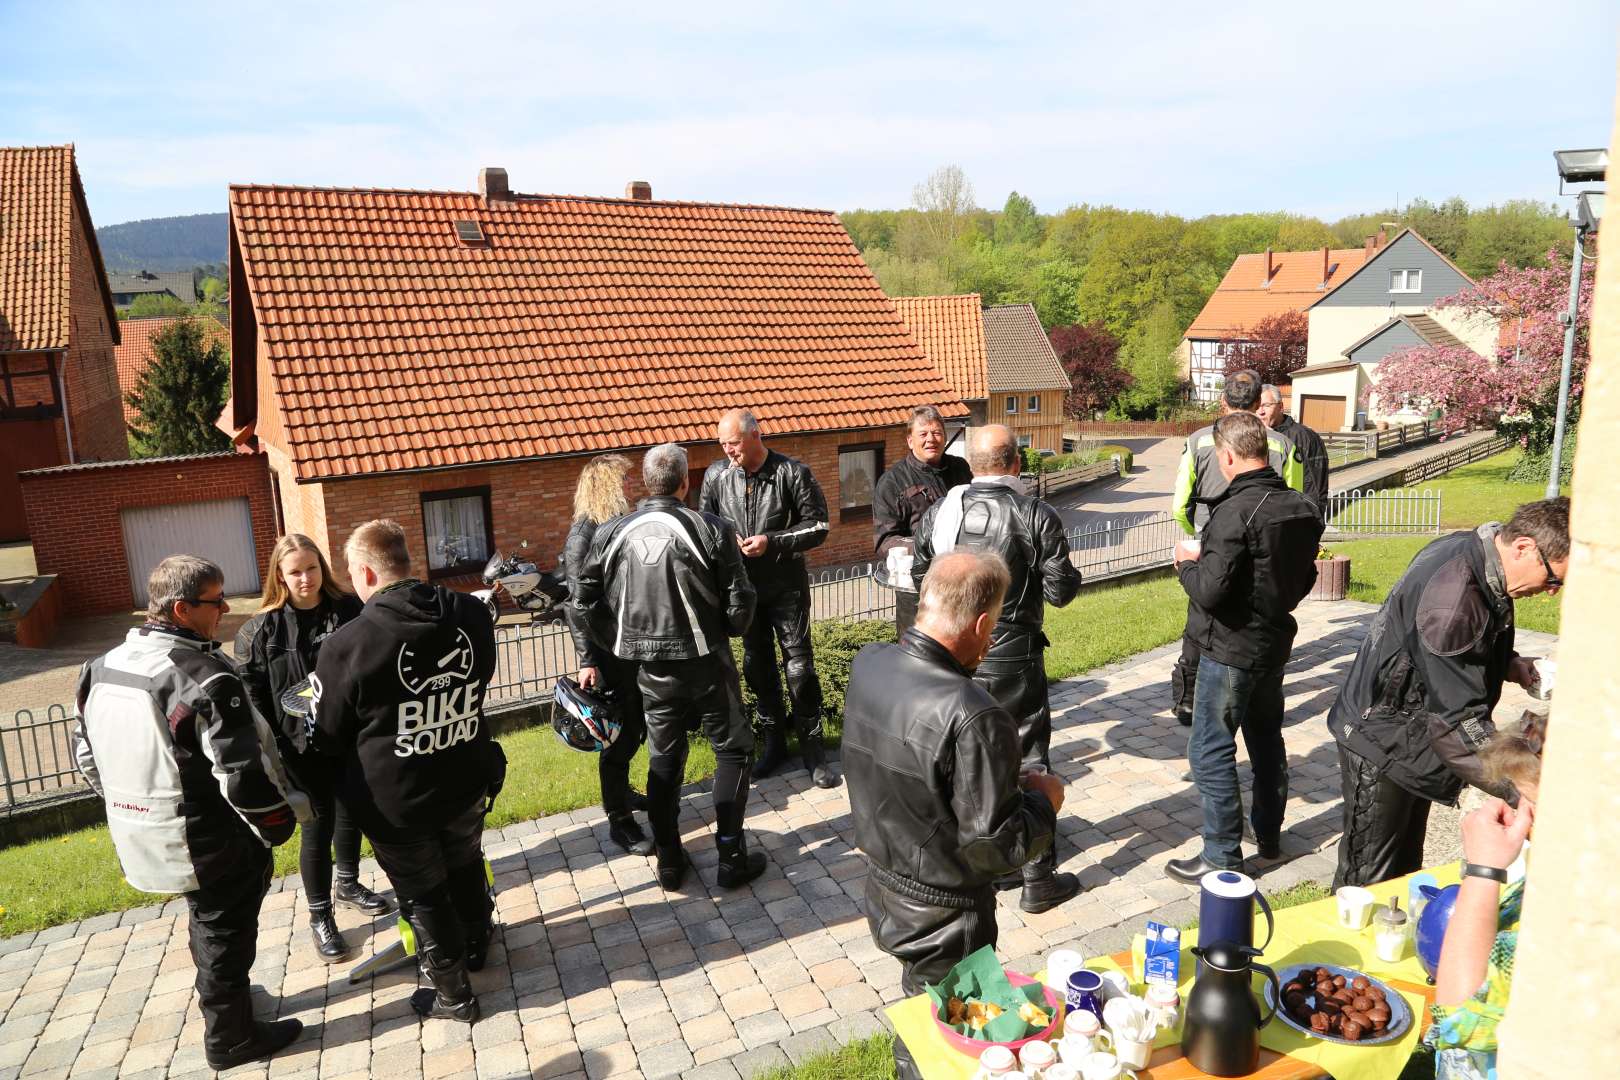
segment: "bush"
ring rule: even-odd
[[[1116,455],[1120,457],[1120,476],[1127,476],[1131,471],[1133,460],[1133,454],[1131,450],[1123,446],[1115,444],[1105,444],[1096,450],[1094,460],[1099,461],[1106,460]]]
[[[852,622],[829,621],[813,622],[811,629],[816,671],[819,677],[823,696],[823,714],[829,736],[836,742],[841,730],[846,691],[854,655],[865,645],[876,642],[893,642],[897,639],[893,621],[867,620]],[[757,710],[757,702],[744,679],[743,686],[744,707],[750,710]],[[732,646],[740,670],[742,662],[742,641],[734,638]]]
[[[1507,474],[1507,480],[1515,482],[1546,484],[1551,468],[1551,441],[1549,437],[1546,446],[1540,448],[1526,447]],[[1566,428],[1564,445],[1560,462],[1560,485],[1571,484],[1577,432],[1575,424]]]

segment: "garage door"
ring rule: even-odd
[[[134,603],[138,609],[147,605],[147,581],[154,567],[168,555],[184,553],[200,556],[218,564],[225,574],[226,595],[246,595],[260,591],[258,558],[253,541],[251,513],[248,498],[240,498],[124,509],[121,517]]]
[[[1300,423],[1318,432],[1335,432],[1342,429],[1346,422],[1346,398],[1342,396],[1303,395],[1301,401]]]

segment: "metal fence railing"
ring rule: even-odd
[[[1170,565],[1173,560],[1173,547],[1187,536],[1169,513],[1159,512],[1137,520],[1108,519],[1086,524],[1067,532],[1071,561],[1080,571],[1085,581],[1112,578]]]
[[[1405,489],[1334,491],[1328,497],[1326,539],[1345,533],[1376,534],[1440,533],[1442,517],[1442,497],[1440,491]]]
[[[1357,432],[1327,432],[1321,434],[1331,468],[1338,468],[1371,460],[1443,438],[1448,434],[1443,420],[1426,420],[1421,422],[1393,425],[1384,431],[1372,430]]]
[[[72,749],[73,720],[64,705],[53,705],[48,708],[44,719],[36,719],[31,709],[17,709],[10,724],[0,728],[0,816],[8,815],[22,804],[87,790],[75,765]]]

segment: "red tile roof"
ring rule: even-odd
[[[232,225],[252,304],[233,303],[233,320],[256,319],[263,347],[258,376],[271,378],[288,452],[302,481],[712,439],[716,416],[727,406],[749,405],[771,434],[899,425],[917,404],[934,403],[950,416],[966,416],[966,410],[919,349],[833,212],[784,208],[529,195],[487,200],[480,194],[237,186],[230,193]],[[236,381],[234,427],[245,427],[255,406]],[[457,238],[456,221],[478,222],[486,241],[468,245]]]
[[[986,399],[988,394],[987,355],[980,293],[944,296],[894,297],[893,303],[928,357],[954,391],[965,401]]]
[[[991,306],[983,312],[987,347],[989,388],[992,392],[1070,389],[1071,383],[1031,303]]]
[[[0,352],[19,350],[65,349],[69,343],[72,190],[74,178],[73,147],[0,148]]]
[[[163,329],[183,320],[186,316],[163,316],[120,320],[122,341],[114,350],[121,400],[134,388],[141,374],[153,360],[152,341]],[[198,317],[197,321],[204,327],[205,344],[218,340],[228,353],[230,343],[227,329],[213,318]],[[134,419],[133,409],[124,401],[123,408],[126,423]]]
[[[1271,253],[1272,275],[1267,286],[1266,253],[1239,255],[1184,336],[1193,339],[1238,339],[1264,318],[1290,311],[1302,311],[1338,287],[1369,259],[1365,248],[1332,249],[1326,254],[1329,273],[1324,282],[1322,248],[1309,251]]]

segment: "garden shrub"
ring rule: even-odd
[[[851,665],[855,654],[865,645],[876,642],[892,642],[897,639],[893,620],[866,620],[851,622],[827,620],[812,624],[811,635],[816,667],[822,690],[824,716],[828,733],[834,735],[841,733],[842,718]],[[744,679],[743,688],[744,707],[752,712],[757,709],[757,703]],[[743,652],[741,639],[733,639],[732,646],[740,672]],[[784,689],[783,710],[787,707]]]

